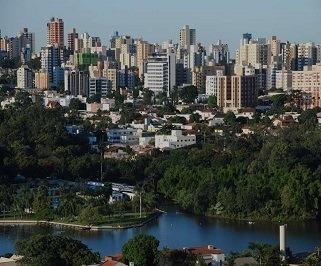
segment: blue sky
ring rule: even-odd
[[[100,36],[105,43],[113,31],[117,30],[122,34],[130,34],[135,37],[142,37],[151,42],[160,42],[170,39],[177,41],[179,28],[187,23],[197,30],[197,40],[207,45],[220,39],[228,42],[233,50],[237,47],[242,33],[250,32],[259,37],[278,35],[282,40],[299,41],[314,41],[321,44],[321,0],[191,0],[64,0],[0,0],[0,27],[3,35],[13,35],[23,27],[28,27],[31,31],[36,33],[36,46],[38,50],[46,42],[46,21],[53,16],[63,18],[65,25],[65,33],[69,32],[74,26],[78,32],[87,32],[93,36]]]

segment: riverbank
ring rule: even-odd
[[[131,221],[124,221],[112,224],[89,225],[85,225],[74,223],[63,222],[55,221],[35,220],[31,219],[0,219],[0,225],[7,225],[11,226],[20,225],[46,225],[60,227],[64,227],[82,230],[90,230],[97,231],[101,230],[120,229],[126,229],[130,228],[141,227],[154,220],[158,218],[163,212],[159,210],[155,210],[154,212],[142,218],[137,218],[137,220]]]

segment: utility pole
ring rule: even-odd
[[[142,218],[142,190],[140,193],[140,218]]]
[[[100,179],[102,183],[103,179],[103,160],[104,148],[103,137],[103,133],[102,131],[101,138],[101,143],[100,147],[101,145],[100,149],[101,153],[100,164]]]

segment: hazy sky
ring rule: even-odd
[[[232,51],[238,46],[241,34],[245,32],[251,32],[257,37],[263,37],[273,35],[279,36],[282,40],[299,41],[314,41],[321,44],[321,0],[177,0],[49,0],[0,0],[0,27],[3,35],[13,35],[23,27],[28,27],[31,32],[35,32],[37,49],[44,45],[46,40],[46,23],[51,16],[63,18],[65,25],[65,31],[66,35],[74,26],[78,32],[87,32],[92,36],[100,36],[105,44],[114,30],[118,30],[120,34],[129,34],[134,37],[142,37],[151,42],[160,42],[170,39],[176,42],[178,38],[178,31],[181,26],[188,24],[192,27],[197,29],[197,40],[207,45],[220,39],[230,44]]]

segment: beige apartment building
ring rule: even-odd
[[[219,107],[223,108],[224,112],[231,111],[236,111],[239,109],[247,107],[255,107],[258,95],[257,96],[256,76],[239,76],[235,75],[233,76],[218,76],[217,102]]]
[[[317,64],[319,65],[305,66],[303,71],[293,71],[292,82],[292,89],[302,92],[302,96],[300,104],[302,108],[307,109],[317,107],[321,107],[321,99],[320,101],[321,93],[321,64]]]
[[[38,70],[40,71],[35,72],[35,88],[42,90],[48,90],[49,86],[49,75],[47,71],[43,70]]]
[[[256,41],[250,41],[250,43],[241,45],[239,49],[236,50],[236,65],[250,65],[254,66],[261,65],[265,65],[269,66],[271,63],[271,49],[270,44],[261,44]]]
[[[215,76],[217,73],[218,72],[221,74],[225,74],[225,66],[203,66],[199,67],[194,67],[191,74],[192,74],[192,85],[194,85],[199,91],[206,88],[206,77],[209,76]]]
[[[109,83],[110,83],[110,86],[113,91],[116,91],[117,87],[117,69],[104,69],[103,72],[103,77],[106,77],[107,78]]]

